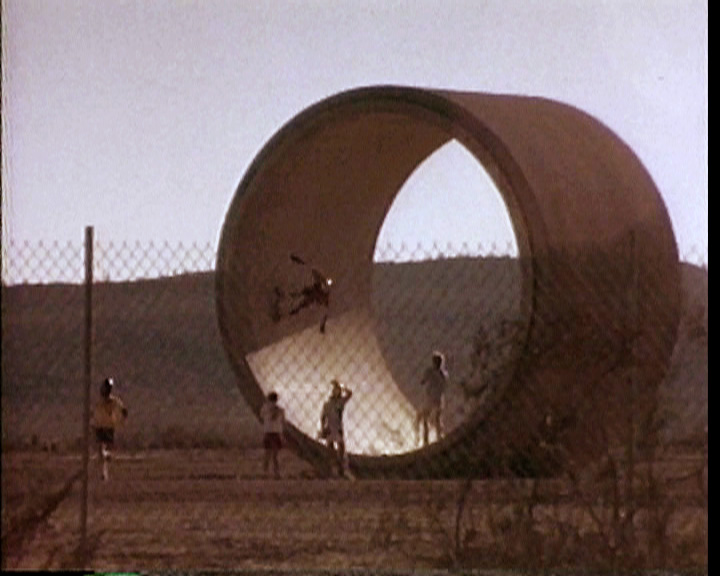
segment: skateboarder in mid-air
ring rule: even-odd
[[[311,267],[312,283],[299,290],[289,292],[290,306],[287,315],[296,315],[303,309],[315,305],[322,306],[329,309],[330,289],[334,281],[325,275],[317,269]],[[283,317],[280,308],[280,302],[285,296],[285,292],[277,286],[275,289],[276,300],[273,314],[275,321],[279,321]],[[293,262],[302,265],[307,265],[304,260],[295,254],[291,254],[290,257]],[[328,315],[326,312],[320,326],[320,332],[324,334]]]

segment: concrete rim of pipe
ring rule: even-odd
[[[606,308],[606,302],[622,295],[631,281],[645,293],[657,295],[664,310],[659,320],[652,306],[639,302],[635,327],[661,334],[646,346],[652,349],[653,361],[645,376],[655,387],[667,369],[677,330],[680,300],[677,249],[668,214],[652,179],[630,148],[601,122],[574,107],[547,99],[523,96],[444,91],[395,86],[374,86],[346,91],[312,105],[284,125],[259,152],[242,179],[227,212],[220,239],[216,267],[216,297],[219,331],[243,396],[257,414],[265,396],[247,360],[248,355],[284,336],[257,312],[272,281],[272,263],[296,249],[324,267],[341,261],[353,283],[352,294],[339,294],[335,313],[352,310],[370,299],[374,243],[392,201],[413,170],[442,145],[454,138],[465,147],[489,173],[505,202],[517,240],[522,277],[520,309],[525,348],[537,345],[536,320],[553,316],[568,305],[582,311]],[[392,456],[351,455],[351,465],[359,475],[425,476],[424,467],[439,468],[478,460],[462,452],[476,449],[483,425],[491,426],[508,413],[491,414],[498,402],[490,402],[485,409],[443,440],[414,452]],[[618,268],[617,294],[602,294],[554,274],[552,283],[558,297],[542,292],[543,279],[555,272],[554,256],[613,250],[631,238],[634,265]],[[290,422],[289,442],[302,456],[316,463],[328,462],[325,448]],[[529,394],[538,394],[538,387],[524,383],[498,393],[496,399],[523,405]],[[554,375],[553,387],[577,376],[572,370]],[[576,409],[553,393],[547,393],[561,410]],[[300,320],[284,329],[291,333],[308,327]],[[543,372],[527,361],[522,368],[525,374]],[[519,434],[530,442],[535,431],[531,426]],[[511,450],[520,449],[517,440],[507,438]],[[607,312],[620,317],[623,308]]]

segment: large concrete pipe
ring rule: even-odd
[[[353,428],[359,435],[348,440],[351,466],[356,474],[404,477],[501,473],[514,463],[541,459],[548,444],[570,459],[591,456],[622,435],[629,413],[645,418],[652,409],[654,391],[665,374],[675,342],[680,303],[678,253],[667,212],[652,179],[629,147],[601,122],[571,106],[541,98],[383,86],[349,90],[313,105],[288,122],[262,149],[239,184],[223,225],[216,267],[216,291],[219,328],[243,396],[257,413],[268,389],[278,389],[289,410],[290,440],[301,455],[315,462],[326,462],[327,453],[313,436],[319,409],[331,377],[356,378],[354,403],[381,401],[385,415],[357,409]],[[390,419],[405,423],[395,430],[401,438],[411,425],[414,405],[388,362],[381,332],[388,323],[373,321],[373,255],[378,234],[390,206],[406,180],[428,156],[452,139],[464,146],[489,173],[505,203],[517,238],[517,302],[513,326],[517,336],[511,376],[490,390],[470,417],[439,442],[418,450],[399,441],[395,449],[385,450],[380,429]],[[276,323],[267,312],[269,295],[298,271],[287,263],[291,252],[335,276],[328,334],[317,333],[318,314],[298,314]]]

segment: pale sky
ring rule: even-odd
[[[335,93],[362,86],[386,84],[547,97],[579,107],[605,123],[632,147],[653,177],[668,207],[681,255],[693,250],[708,254],[708,0],[184,0],[2,0],[2,132],[3,241],[82,241],[86,225],[94,225],[97,241],[178,241],[216,244],[228,205],[249,164],[277,130],[308,106]],[[507,230],[493,229],[494,219],[478,206],[477,187],[464,191],[461,169],[445,169],[446,209],[440,218],[430,195],[416,202],[396,202],[392,229],[383,231],[382,241],[416,243],[418,234],[429,242],[507,240]]]

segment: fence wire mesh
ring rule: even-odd
[[[110,376],[130,415],[117,432],[108,482],[100,478],[100,458],[93,449],[89,509],[89,544],[78,550],[79,479],[83,431],[84,325],[83,247],[72,243],[9,244],[3,256],[2,315],[3,567],[91,567],[97,569],[348,569],[417,571],[483,569],[707,569],[707,252],[692,250],[681,262],[682,309],[677,336],[663,332],[666,298],[633,281],[628,266],[652,272],[654,263],[633,252],[631,242],[603,254],[557,254],[533,286],[535,316],[530,317],[523,287],[525,262],[507,250],[444,246],[378,248],[369,280],[355,277],[352,268],[331,271],[334,291],[326,301],[317,283],[328,279],[298,254],[272,265],[263,262],[236,281],[244,350],[225,349],[216,311],[215,249],[213,245],[97,242],[94,251],[92,364],[94,405],[103,379]],[[277,482],[263,460],[263,429],[258,417],[265,395],[275,390],[288,422]],[[352,393],[344,412],[345,465],[338,468],[321,435],[321,411],[336,379]],[[441,351],[448,384],[434,402],[423,382],[435,351]],[[598,305],[588,309],[556,286],[578,285]],[[233,370],[231,359],[238,356],[249,371]],[[569,373],[578,385],[567,386]]]

